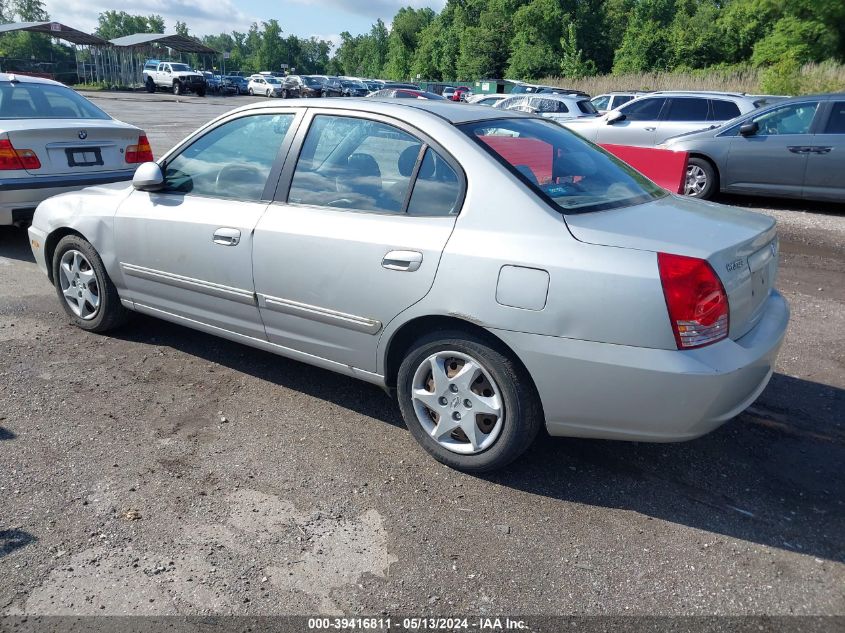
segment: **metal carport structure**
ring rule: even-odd
[[[179,53],[206,55],[218,55],[217,51],[193,38],[175,34],[138,33],[114,39],[109,42],[114,48],[120,69],[121,85],[136,87],[143,85],[143,70],[144,60],[153,54],[158,55],[155,51],[163,47]]]
[[[15,32],[28,32],[41,34],[68,42],[74,46],[78,79],[82,81],[97,81],[106,80],[106,58],[102,52],[111,46],[108,41],[95,35],[84,32],[59,22],[50,21],[42,22],[25,22],[0,24],[0,35]],[[90,56],[91,62],[86,65],[85,61],[80,62],[80,52],[83,52],[82,57]]]

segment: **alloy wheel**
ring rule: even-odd
[[[499,386],[478,360],[464,353],[446,350],[433,354],[421,362],[414,375],[411,395],[416,416],[423,429],[439,444],[447,450],[461,454],[477,454],[491,447],[501,434],[505,418],[504,406]]]
[[[65,252],[61,258],[59,268],[59,281],[64,298],[74,314],[84,320],[92,320],[97,314],[100,307],[100,290],[96,275],[89,261],[81,251],[71,249]]]
[[[707,175],[704,169],[697,165],[689,165],[687,169],[684,194],[688,196],[695,197],[700,197],[705,190],[708,184]]]

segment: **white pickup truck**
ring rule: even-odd
[[[144,81],[147,92],[152,93],[159,88],[171,90],[175,96],[190,91],[201,97],[206,95],[207,83],[202,74],[190,68],[187,64],[154,60],[149,60],[145,63],[143,71]]]

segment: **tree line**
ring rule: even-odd
[[[483,78],[531,79],[549,76],[581,78],[597,74],[685,70],[746,64],[761,67],[787,62],[798,64],[828,60],[845,61],[845,2],[841,0],[448,0],[443,10],[400,8],[388,25],[379,18],[365,34],[342,33],[338,47],[326,40],[286,34],[277,19],[252,24],[248,30],[196,38],[216,50],[230,52],[227,68],[251,71],[280,69],[284,65],[307,74],[341,74],[404,80],[417,78],[442,81],[466,81]],[[121,10],[101,13],[96,33],[107,40],[137,32],[165,32],[164,19],[158,15],[131,15]],[[32,21],[49,19],[42,0],[0,0],[0,21]],[[22,33],[0,37],[0,57],[18,50],[27,57],[37,52],[33,41],[42,36]],[[191,37],[188,24],[176,22],[175,32]],[[38,50],[55,55],[55,45],[49,50]]]

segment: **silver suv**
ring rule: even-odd
[[[742,94],[711,92],[677,92],[662,91],[647,94],[597,118],[587,119],[576,119],[564,122],[567,127],[589,140],[597,143],[652,147],[673,136],[706,128],[732,119],[755,109],[758,105],[754,98]]]

